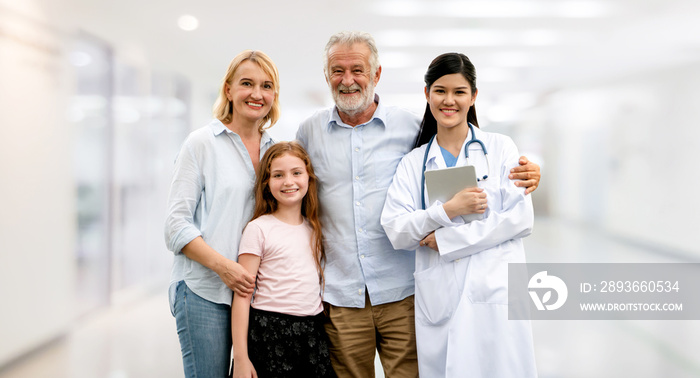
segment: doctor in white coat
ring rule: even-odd
[[[533,208],[530,196],[508,179],[509,170],[518,165],[518,150],[508,136],[480,131],[473,104],[477,95],[474,66],[464,54],[450,53],[436,57],[425,74],[427,107],[416,149],[406,155],[400,163],[388,192],[381,222],[395,249],[416,250],[415,293],[415,314],[419,372],[422,377],[536,377],[536,370],[530,321],[508,319],[507,264],[511,262],[525,262],[522,238],[530,234],[533,223]],[[424,171],[473,164],[479,179],[478,187],[465,189],[446,202],[430,201],[424,188]],[[478,214],[480,219],[465,222],[459,215]]]

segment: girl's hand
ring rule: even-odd
[[[483,189],[476,187],[470,187],[472,188],[467,188],[459,192],[450,200],[443,204],[443,207],[447,215],[451,219],[457,217],[455,216],[478,213],[476,214],[482,214],[486,211],[487,203],[486,193]]]
[[[255,282],[255,278],[248,272],[248,270],[238,263],[231,260],[225,259],[225,262],[221,268],[217,272],[217,273],[225,284],[238,295],[245,297],[249,295],[253,292]]]
[[[418,243],[422,246],[426,246],[434,250],[439,252],[439,251],[434,231],[429,234],[423,239]]]
[[[234,361],[233,378],[257,378],[258,376],[251,362],[248,358],[244,358],[240,359],[235,359]]]

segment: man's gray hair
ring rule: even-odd
[[[369,59],[371,75],[373,79],[379,67],[379,56],[377,47],[373,37],[369,33],[358,31],[344,31],[332,35],[325,47],[323,55],[323,64],[325,77],[329,79],[329,67],[328,54],[330,49],[337,44],[347,45],[351,45],[355,43],[362,43],[368,46],[371,53]]]

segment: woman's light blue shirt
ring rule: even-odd
[[[208,245],[225,257],[235,261],[242,231],[252,215],[254,207],[254,193],[255,172],[247,150],[239,135],[226,128],[218,119],[213,119],[208,125],[192,132],[185,141],[176,159],[168,202],[168,211],[165,226],[165,239],[168,249],[175,254],[171,277],[169,295],[172,311],[176,283],[183,280],[192,291],[203,298],[212,302],[231,305],[232,292],[214,271],[188,258],[181,252],[182,248],[200,235]],[[264,131],[260,144],[260,157],[275,142]]]

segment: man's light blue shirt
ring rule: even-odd
[[[174,253],[174,260],[169,291],[172,311],[176,283],[183,279],[191,290],[201,297],[212,302],[231,305],[232,292],[214,271],[186,257],[181,251],[184,246],[199,236],[216,251],[228,259],[236,261],[242,230],[253,215],[255,172],[249,154],[239,135],[227,128],[217,119],[213,119],[208,125],[192,132],[184,142],[176,160],[168,202],[168,212],[165,227],[165,238],[168,249]],[[260,157],[275,142],[264,131],[260,144]]]
[[[324,272],[325,286],[323,300],[336,306],[362,308],[365,304],[365,287],[373,305],[395,302],[414,294],[415,251],[394,250],[380,223],[380,218],[387,192],[401,158],[411,150],[418,134],[420,119],[414,114],[396,107],[383,106],[377,95],[378,107],[369,122],[352,127],[341,120],[335,107],[319,111],[301,124],[296,137],[309,153],[319,182],[319,199],[321,204],[324,241],[327,259]]]

